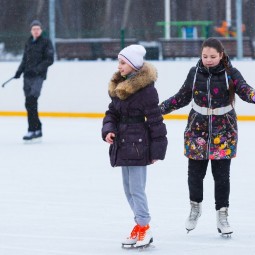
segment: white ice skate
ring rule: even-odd
[[[228,208],[226,207],[222,207],[221,209],[216,211],[217,228],[219,233],[220,233],[224,236],[230,237],[233,232],[232,228],[230,226],[227,218],[228,216]]]
[[[185,223],[185,228],[186,228],[188,232],[187,233],[192,230],[195,229],[196,225],[197,225],[198,219],[201,215],[202,211],[202,205],[203,204],[191,201],[190,202],[191,208],[189,217],[187,219]]]
[[[133,229],[129,237],[125,239],[122,243],[122,248],[125,249],[136,249],[140,250],[145,249],[149,247],[153,247],[150,245],[153,241],[153,238],[151,233],[150,226],[148,225],[144,226],[136,225]]]
[[[42,131],[40,130],[36,130],[38,131],[28,131],[28,132],[23,138],[24,142],[27,143],[36,143],[41,142],[42,135]]]
[[[136,248],[146,248],[150,246],[150,245],[153,241],[152,232],[151,234],[150,226],[148,225],[144,226],[140,226],[138,234],[138,239],[135,245],[133,246]]]
[[[138,234],[140,226],[137,223],[136,227],[135,225],[132,231],[131,230],[130,236],[123,240],[122,245],[123,249],[125,247],[127,247],[135,245],[138,239]]]
[[[25,141],[33,139],[33,138],[35,134],[36,133],[32,131],[28,131],[28,133],[23,137],[23,141],[24,139]]]

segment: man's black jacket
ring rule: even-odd
[[[41,77],[46,80],[47,74],[47,70],[49,66],[53,64],[54,60],[54,51],[53,46],[50,40],[41,36],[35,40],[34,41],[32,35],[27,41],[25,45],[25,48],[23,56],[22,61],[17,71],[15,76],[19,78],[22,73],[24,73],[24,77],[30,78],[35,77]]]

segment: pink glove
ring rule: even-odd
[[[252,99],[255,103],[255,94],[252,98]]]

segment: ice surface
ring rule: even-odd
[[[41,144],[23,144],[22,137],[26,131],[26,118],[2,117],[0,121],[1,130],[0,139],[0,255],[103,255],[138,254],[138,251],[130,251],[122,250],[120,242],[130,231],[133,226],[133,216],[125,199],[122,187],[120,168],[110,168],[108,156],[108,145],[101,140],[101,119],[94,119],[42,118],[44,136]],[[230,199],[229,220],[234,230],[232,238],[223,238],[217,233],[214,206],[213,178],[209,167],[204,185],[204,193],[203,212],[196,229],[187,234],[183,225],[189,212],[189,205],[187,183],[187,160],[183,155],[183,132],[187,121],[166,121],[168,132],[169,145],[166,159],[148,168],[147,193],[152,218],[151,225],[154,237],[155,248],[144,252],[163,255],[173,254],[178,255],[218,255],[222,254],[237,255],[243,254],[250,255],[255,254],[255,221],[254,217],[255,205],[254,138],[255,122],[239,122],[239,148],[237,158],[232,161],[231,178],[231,195]]]

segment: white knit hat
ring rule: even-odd
[[[127,63],[129,65],[136,70],[139,70],[143,65],[144,61],[143,57],[145,56],[146,52],[145,48],[141,45],[134,44],[129,46],[128,46],[121,50],[118,56],[118,59],[120,59]]]

